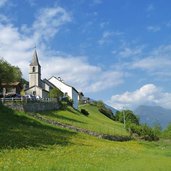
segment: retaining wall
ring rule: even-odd
[[[20,102],[22,103],[18,102],[17,103],[13,102],[7,102],[9,103],[4,103],[4,105],[15,110],[29,112],[37,112],[46,111],[53,110],[57,110],[61,107],[60,106],[57,102],[34,102],[24,103]]]

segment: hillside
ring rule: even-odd
[[[152,126],[157,123],[159,123],[160,124],[162,128],[166,128],[166,126],[167,126],[170,121],[171,123],[171,110],[163,108],[159,106],[149,106],[141,105],[143,106],[139,106],[135,111],[135,112],[139,117],[140,115],[140,120],[142,123],[146,123],[151,126]]]
[[[171,144],[170,140],[157,142],[139,142],[135,141],[117,142],[101,139],[81,133],[79,133],[48,124],[32,117],[25,113],[21,112],[17,112],[2,106],[0,106],[0,161],[0,170],[12,170],[16,171],[21,170],[34,170],[38,171],[53,170],[80,170],[84,171],[93,170],[119,170],[123,171],[130,170],[132,171],[141,170],[149,171],[154,170],[161,170],[165,171],[171,168],[170,158],[171,154]],[[56,115],[51,117],[53,118],[57,117],[64,122],[73,122],[74,124],[79,123],[78,117],[82,118],[79,122],[85,120],[83,125],[92,125],[89,123],[96,125],[99,121],[99,126],[93,129],[99,130],[100,123],[112,125],[113,123],[104,116],[99,116],[95,108],[91,106],[81,106],[90,111],[89,119],[85,119],[85,116],[78,115],[79,113],[73,110],[59,111],[56,113],[51,112],[46,114],[48,118],[51,115]],[[105,127],[101,126],[101,132],[105,132],[112,126]],[[122,124],[115,127],[121,128]],[[69,115],[75,116],[75,118],[70,117]],[[148,165],[144,164],[148,162]]]
[[[127,131],[124,129],[123,124],[119,123],[120,122],[115,122],[102,114],[98,111],[97,107],[92,105],[86,104],[87,105],[82,105],[78,108],[80,109],[84,109],[88,111],[89,112],[89,116],[88,117],[75,110],[70,107],[65,111],[63,110],[48,112],[44,112],[40,114],[46,118],[51,119],[55,121],[59,121],[62,123],[64,123],[76,126],[76,127],[83,128],[89,130],[96,131],[94,132],[101,133],[115,135],[124,135],[128,136],[129,135]]]

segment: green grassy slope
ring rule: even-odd
[[[41,147],[45,145],[62,144],[62,146],[64,141],[64,145],[69,141],[70,137],[74,135],[75,133],[68,130],[61,129],[59,128],[55,128],[46,124],[42,124],[42,123],[26,115],[25,113],[21,112],[16,112],[11,109],[9,109],[5,107],[0,106],[0,149],[12,148],[16,148],[37,147]]]
[[[0,170],[19,171],[30,171],[34,170],[38,171],[57,170],[61,171],[65,170],[82,171],[96,171],[104,170],[109,171],[113,170],[124,171],[153,171],[151,170],[169,171],[171,167],[171,144],[170,140],[157,142],[139,142],[135,141],[123,142],[115,142],[102,139],[79,133],[75,133],[71,131],[51,126],[32,118],[21,112],[15,112],[9,109],[0,106]]]
[[[127,131],[123,128],[123,124],[116,122],[108,118],[99,112],[96,106],[91,105],[87,104],[88,105],[84,105],[80,106],[80,109],[86,109],[89,113],[89,117],[85,116],[78,111],[76,111],[69,107],[66,111],[58,110],[60,111],[44,112],[40,114],[49,119],[55,120],[60,122],[65,123],[76,126],[77,127],[86,129],[100,133],[102,133],[114,135],[129,135]]]

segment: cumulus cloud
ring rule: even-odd
[[[123,107],[129,108],[133,109],[139,105],[156,105],[161,106],[167,108],[171,108],[171,93],[165,92],[162,91],[162,89],[153,84],[147,84],[136,90],[137,91],[130,92],[126,92],[122,94],[118,95],[113,95],[110,100],[110,102],[112,105],[114,107],[118,109],[123,109]]]
[[[53,37],[58,32],[61,27],[61,26],[70,21],[70,16],[63,8],[59,7],[55,7],[51,8],[46,8],[40,9],[39,14],[31,27],[26,27],[28,26],[24,25],[20,28],[16,27],[12,24],[10,22],[4,23],[1,22],[0,27],[0,57],[4,58],[9,62],[20,67],[22,71],[25,78],[27,74],[28,63],[31,59],[33,48],[35,46],[35,42],[39,44],[40,53],[43,57],[44,56],[47,48],[46,49],[46,44],[45,40],[47,40]],[[0,16],[1,20],[7,20],[7,18],[1,17]]]
[[[87,62],[85,57],[63,57],[57,56],[52,58],[51,59],[50,57],[48,61],[42,61],[43,71],[43,75],[48,78],[49,77],[53,75],[58,76],[60,76],[64,81],[73,85],[80,90],[84,91],[85,92],[96,92],[104,90],[120,84],[123,82],[123,73],[118,71],[108,70],[106,71],[99,67],[94,65],[91,65]]]
[[[21,68],[24,78],[28,79],[28,68],[33,54],[35,43],[38,43],[38,55],[40,62],[42,66],[42,78],[48,78],[52,76],[60,76],[66,82],[85,92],[95,92],[107,89],[120,84],[123,82],[123,73],[109,69],[104,71],[101,67],[94,65],[89,64],[85,57],[79,56],[72,56],[68,54],[62,55],[54,51],[47,47],[47,41],[54,37],[63,26],[65,24],[71,21],[71,17],[69,13],[64,9],[60,7],[54,7],[52,8],[48,8],[40,9],[39,14],[36,18],[31,27],[24,25],[20,28],[15,26],[9,22],[5,24],[0,23],[0,57],[5,57],[3,58],[12,64],[18,66]]]

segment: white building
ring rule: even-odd
[[[65,94],[67,94],[73,101],[73,107],[76,109],[78,109],[78,98],[79,94],[77,90],[73,87],[63,82],[60,77],[57,78],[53,76],[48,80],[50,82],[54,85]]]
[[[41,66],[40,66],[36,50],[35,50],[33,55],[32,60],[29,66],[29,88],[25,90],[25,94],[27,95],[31,95],[38,96],[42,98],[47,98],[50,90],[54,88],[57,88],[63,92],[63,93],[68,95],[73,101],[73,107],[76,109],[78,109],[78,98],[79,94],[77,90],[73,87],[63,82],[59,77],[57,78],[53,76],[48,81],[47,79],[41,80]]]

